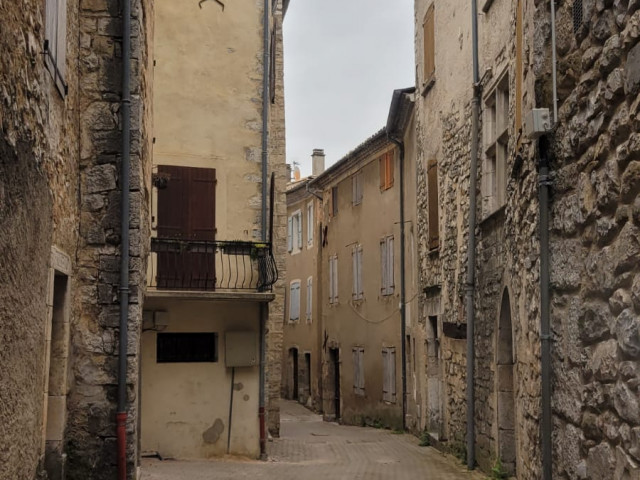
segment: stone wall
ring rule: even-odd
[[[276,2],[271,28],[276,30],[276,56],[275,61],[276,71],[275,100],[270,106],[269,131],[269,171],[275,173],[275,210],[273,214],[273,250],[280,280],[274,285],[275,300],[269,304],[269,321],[267,327],[267,423],[269,431],[275,436],[279,435],[280,423],[279,406],[282,372],[282,358],[285,305],[287,240],[286,185],[289,180],[286,166],[285,131],[283,24],[282,2]]]
[[[77,1],[67,1],[67,76],[68,95],[64,96],[56,89],[51,75],[44,65],[44,2],[26,0],[22,2],[3,2],[0,6],[0,30],[7,33],[0,38],[3,54],[0,59],[0,270],[0,328],[3,332],[0,358],[0,477],[19,480],[35,478],[42,465],[44,450],[45,403],[44,382],[48,381],[47,360],[47,325],[50,319],[47,301],[49,290],[49,268],[52,244],[71,257],[75,256],[77,228],[77,98],[78,86],[76,71],[77,45],[72,39],[77,38]]]
[[[637,478],[640,473],[640,171],[640,1],[615,0],[608,2],[584,1],[583,23],[574,25],[571,4],[561,5],[558,14],[559,125],[555,135],[551,249],[553,294],[552,303],[554,394],[554,466],[557,478]],[[538,91],[548,92],[546,77],[539,76]]]
[[[72,370],[73,384],[69,398],[69,415],[67,437],[68,479],[114,478],[116,459],[115,422],[117,382],[119,303],[121,146],[122,122],[120,111],[122,59],[121,29],[122,21],[119,3],[105,0],[83,1],[80,6],[80,133],[80,166],[81,188],[80,249],[78,255],[78,279],[81,284],[81,311],[72,324],[72,340],[74,355]],[[130,193],[130,277],[128,399],[128,475],[134,475],[137,453],[138,356],[142,298],[145,282],[148,230],[148,214],[150,167],[149,109],[150,99],[149,40],[152,36],[150,2],[143,0],[132,1],[132,22],[131,89],[132,99]]]

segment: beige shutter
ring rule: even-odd
[[[383,401],[390,401],[389,385],[388,381],[389,379],[388,370],[389,366],[388,357],[389,359],[388,351],[385,347],[382,351],[383,375]]]
[[[434,46],[435,40],[434,7],[434,3],[428,8],[423,25],[423,37],[424,43],[423,47],[424,51],[424,78],[423,80],[425,83],[431,79],[435,71],[435,51]]]
[[[387,263],[387,291],[389,295],[394,294],[394,240],[393,236],[387,238],[387,254],[388,258]]]
[[[437,163],[437,159],[430,159],[427,164],[428,198],[428,222],[429,244],[429,249],[435,249],[439,247],[439,216],[438,193],[438,186]]]

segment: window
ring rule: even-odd
[[[352,349],[353,361],[353,381],[354,393],[357,395],[364,396],[365,392],[364,390],[365,386],[364,367],[364,348],[360,347],[355,347]]]
[[[332,255],[334,256],[329,257],[329,303],[334,304],[338,302],[338,260],[337,255]]]
[[[214,242],[216,233],[215,222],[216,169],[159,165],[158,175],[167,179],[166,187],[157,190],[158,206],[157,237],[163,239]],[[203,251],[179,251],[170,249],[157,252],[157,272],[156,277],[158,288],[170,288],[205,290],[215,289],[216,278],[215,251],[206,247]]]
[[[438,184],[437,163],[437,159],[430,159],[427,164],[427,177],[428,199],[428,235],[429,249],[431,250],[439,248],[439,215],[438,192]]]
[[[307,323],[312,323],[312,310],[313,306],[312,302],[313,296],[313,280],[311,276],[307,280],[307,284],[306,307],[306,315]]]
[[[383,365],[383,401],[394,403],[396,402],[396,377],[395,354],[395,347],[386,347],[382,349]]]
[[[363,176],[362,172],[358,172],[352,176],[352,202],[354,206],[358,205],[362,202],[363,194]]]
[[[432,83],[435,72],[435,32],[434,3],[428,9],[424,18],[423,27],[423,54],[424,70],[423,87],[428,87]]]
[[[307,204],[307,246],[310,247],[313,245],[314,231],[315,227],[314,220],[314,205],[312,201]]]
[[[44,48],[45,54],[45,64],[53,78],[58,89],[62,95],[66,95],[67,91],[67,86],[65,82],[66,70],[66,45],[67,23],[67,4],[66,0],[46,0],[46,11],[45,44]]]
[[[300,211],[298,210],[291,215],[288,220],[288,252],[295,252],[299,251],[302,247],[302,216]]]
[[[394,292],[394,240],[393,236],[387,236],[381,240],[380,244],[381,248],[381,293],[383,296],[392,295]]]
[[[289,305],[289,322],[297,322],[300,317],[300,281],[296,280],[291,282],[290,286]]]
[[[506,169],[508,150],[509,100],[509,90],[508,75],[504,75],[485,100],[484,119],[484,134],[485,156],[483,164],[482,181],[483,211],[486,217],[505,204],[506,197]]]
[[[185,363],[208,362],[218,362],[218,333],[157,333],[157,363]]]
[[[384,191],[392,187],[394,180],[394,154],[393,150],[386,153],[379,159],[380,171],[380,189]]]
[[[331,212],[332,216],[336,216],[338,212],[338,187],[336,186],[331,188]]]
[[[362,255],[363,251],[361,245],[355,245],[352,250],[353,270],[353,287],[352,298],[355,300],[361,300],[363,297],[362,267]]]

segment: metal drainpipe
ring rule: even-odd
[[[407,400],[407,383],[406,360],[406,293],[405,270],[405,226],[404,203],[404,162],[405,150],[403,142],[389,135],[389,139],[399,147],[400,191],[400,254],[401,258],[400,265],[401,272],[400,279],[401,284],[400,301],[401,325],[401,349],[402,361],[401,365],[402,375],[402,429],[406,430]]]
[[[269,0],[264,0],[263,15],[263,94],[262,125],[262,189],[261,224],[261,237],[263,242],[267,242],[267,188],[268,166],[268,125],[269,103]],[[259,385],[259,412],[260,450],[262,459],[266,459],[266,421],[265,417],[266,371],[266,319],[268,315],[268,306],[261,304],[260,311],[260,362]]]
[[[477,171],[479,110],[480,99],[478,53],[478,41],[477,0],[472,0],[472,46],[473,68],[472,129],[471,157],[470,162],[469,217],[467,275],[465,288],[466,292],[467,342],[466,388],[467,458],[467,467],[471,470],[475,468],[475,423],[474,415],[475,411],[474,378],[475,347],[474,342],[474,305],[475,283],[475,247]]]
[[[121,111],[122,133],[122,152],[120,177],[121,199],[121,250],[120,283],[119,362],[117,408],[116,418],[118,479],[123,480],[127,479],[126,458],[126,429],[127,413],[126,409],[127,391],[127,355],[128,333],[129,281],[129,236],[130,142],[130,85],[131,29],[131,0],[123,0],[122,60],[123,64],[122,73],[122,88]]]

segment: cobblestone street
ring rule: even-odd
[[[467,472],[462,465],[453,458],[442,454],[433,448],[420,447],[416,438],[412,435],[396,434],[387,430],[345,426],[323,422],[320,416],[312,413],[297,403],[281,401],[281,438],[269,444],[270,454],[269,461],[264,462],[231,458],[208,461],[180,461],[149,459],[143,461],[143,480],[276,479],[335,480],[416,479],[453,480],[464,479],[477,480],[485,478],[481,475]]]

